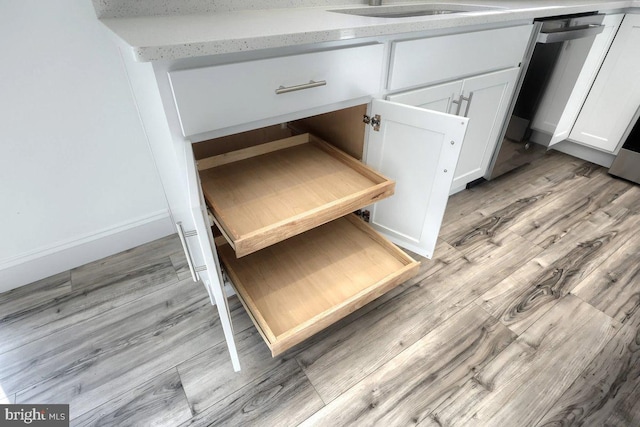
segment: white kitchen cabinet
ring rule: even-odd
[[[140,110],[151,136],[150,142],[165,188],[174,221],[183,223],[186,252],[194,276],[200,276],[218,310],[235,371],[240,367],[223,286],[224,270],[257,329],[275,356],[407,280],[418,271],[418,263],[390,242],[431,258],[470,119],[433,110],[451,111],[451,104],[460,103],[460,111],[476,115],[473,99],[483,104],[503,90],[491,71],[511,67],[516,74],[532,28],[531,24],[499,29],[495,34],[511,34],[515,37],[498,37],[507,50],[497,53],[498,62],[480,60],[476,48],[464,68],[439,50],[443,63],[438,77],[450,81],[469,75],[470,68],[487,74],[486,80],[471,78],[456,83],[459,89],[441,89],[442,98],[421,108],[397,102],[374,99],[385,95],[383,79],[388,73],[390,51],[388,41],[310,50],[303,48],[269,52],[270,57],[253,53],[152,63],[152,75],[139,64],[129,64],[135,96],[146,101]],[[219,202],[244,202],[225,192],[221,182],[203,178],[210,167],[229,173],[227,181],[245,185],[249,179],[269,188],[250,187],[251,200],[244,212],[249,219],[270,210],[292,210],[289,216],[245,230],[239,230]],[[324,134],[317,131],[325,141],[348,152],[353,158],[342,163],[355,170],[366,169],[358,159],[387,178],[376,182],[375,172],[360,171],[373,181],[366,190],[352,185],[356,177],[325,183],[325,173],[350,174],[303,145],[310,143],[324,151],[336,150],[304,134],[303,126],[322,116]],[[399,43],[392,60],[395,75],[411,64]],[[436,37],[439,45],[470,51],[455,35]],[[307,173],[292,172],[299,158],[281,154],[288,150],[304,156]],[[306,204],[307,197],[341,193],[345,193],[314,206]],[[347,212],[370,208],[369,225]],[[359,142],[344,148],[341,129]],[[226,167],[233,162],[254,162],[261,167]],[[420,67],[407,71],[425,85]],[[284,196],[283,203],[265,196],[267,192]],[[318,178],[316,187],[304,185],[304,180]],[[474,93],[462,99],[464,83]],[[260,174],[272,168],[281,178]],[[495,45],[483,45],[483,52],[492,53]],[[369,125],[361,123],[365,108]],[[472,33],[465,33],[463,40],[473,40]],[[294,133],[274,138],[272,133]],[[245,142],[246,133],[257,140]],[[259,208],[258,198],[268,203]]]
[[[386,101],[373,100],[369,107],[370,124],[365,155],[367,164],[384,175],[379,174],[315,137],[305,134],[219,154],[198,161],[202,191],[227,242],[220,243],[215,250],[207,233],[197,232],[203,247],[209,246],[212,253],[205,256],[208,271],[217,270],[216,255],[218,251],[235,290],[274,356],[283,352],[417,274],[418,264],[359,219],[348,213],[377,200],[371,211],[371,225],[395,243],[428,257],[432,256],[448,197],[448,192],[469,119]],[[360,119],[350,126],[365,127]],[[215,139],[206,144],[218,144]]]
[[[391,101],[427,108],[446,113],[456,114],[470,119],[469,124],[455,172],[451,188],[452,194],[465,188],[466,184],[484,176],[497,143],[507,110],[513,94],[520,69],[511,68],[506,70],[481,75],[444,84],[389,96]]]
[[[323,114],[323,131],[339,120],[338,136],[355,133],[360,140],[352,157],[314,136],[297,131],[311,120],[300,113],[329,102],[340,103],[379,90],[381,77],[382,45],[368,45],[354,48],[193,69],[169,70],[171,101],[164,106],[174,108],[183,138],[187,183],[194,230],[186,232],[185,240],[197,240],[199,249],[204,265],[191,267],[205,278],[212,301],[218,305],[234,367],[238,369],[238,359],[222,284],[221,265],[255,325],[275,357],[415,275],[419,264],[391,242],[430,258],[433,252],[468,122],[466,118],[387,101],[373,99],[367,107],[367,126],[354,111],[363,111],[362,105]],[[341,58],[346,51],[365,52],[371,76],[363,79],[351,73],[326,74],[326,86],[307,85],[277,95],[276,74],[266,77],[262,75],[247,84],[241,72],[228,74],[230,68],[252,70],[284,60],[293,67],[286,72],[303,82],[317,77],[306,74],[309,58]],[[200,142],[203,134],[245,119],[254,124],[273,113],[275,124],[283,114],[294,114],[292,137],[271,137],[274,126],[254,129],[244,135],[223,131],[224,137]],[[236,94],[244,86],[252,88],[243,96],[229,99],[230,108],[223,108],[214,94],[231,87]],[[353,211],[370,206],[370,225],[352,215]],[[199,144],[216,154],[195,157],[193,153]],[[222,148],[231,138],[241,146]],[[221,232],[216,240],[210,231],[213,225]],[[276,126],[278,135],[289,130]],[[256,112],[246,106],[256,102]],[[357,89],[347,89],[350,81]],[[317,90],[330,87],[330,93]],[[368,167],[355,158],[362,158]]]
[[[592,45],[590,38],[573,40],[564,43],[550,79],[535,116],[532,122],[532,128],[552,135],[549,146],[553,145],[568,138],[580,111],[610,46],[622,21],[624,14],[605,15],[602,23],[604,27],[603,32],[596,35]]]
[[[626,130],[634,117],[640,105],[640,15],[626,14],[579,115],[570,134],[569,139],[600,150],[611,153],[616,151]]]
[[[460,95],[462,94],[463,80],[456,80],[456,81],[400,93],[387,96],[388,100],[440,112],[459,115],[461,107],[460,104]]]

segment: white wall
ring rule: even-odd
[[[172,233],[166,201],[135,106],[119,51],[106,28],[97,20],[90,0],[3,0],[0,4],[0,180],[0,292]]]

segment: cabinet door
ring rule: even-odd
[[[640,105],[640,15],[627,14],[624,19],[587,98],[570,135],[570,139],[607,152],[614,152],[618,146],[624,134]]]
[[[452,82],[420,89],[389,96],[386,98],[390,101],[439,112],[446,113],[458,114],[460,110],[460,104],[459,97],[462,90],[462,80]]]
[[[568,138],[570,133],[603,61],[625,14],[606,15],[602,24],[606,28],[596,36],[583,64],[577,64],[575,60],[566,62],[564,58],[576,58],[575,50],[581,46],[576,45],[576,41],[570,42],[565,46],[550,82],[549,87],[544,97],[533,125],[535,127],[538,119],[545,123],[537,125],[543,130],[553,134],[549,146],[554,145]],[[566,102],[562,99],[558,102],[559,97],[564,93],[565,88],[572,89]],[[576,79],[572,66],[578,68],[579,74]],[[574,50],[574,55],[566,55],[565,53],[572,49]],[[558,74],[560,70],[564,71],[562,79]]]
[[[381,124],[378,131],[370,129],[367,141],[366,162],[396,182],[395,195],[373,205],[370,219],[371,225],[393,242],[428,258],[432,257],[446,205],[453,176],[469,119],[382,100],[374,100],[371,105],[371,116],[379,115]]]
[[[195,229],[195,233],[191,233],[185,237],[191,237],[191,242],[184,242],[186,256],[193,274],[197,274],[207,289],[211,300],[217,307],[222,327],[234,370],[240,371],[239,359],[235,343],[233,329],[227,298],[223,288],[223,282],[220,265],[213,237],[199,178],[190,142],[185,142],[185,163],[186,167],[189,201]],[[198,273],[195,273],[191,253],[196,261],[203,262],[206,268]],[[196,253],[189,252],[190,244],[195,241],[197,236],[197,241],[200,251]]]
[[[461,115],[470,119],[468,128],[458,163],[456,168],[452,185],[452,193],[464,188],[468,183],[484,176],[488,167],[504,122],[506,113],[515,88],[515,84],[520,70],[518,67],[482,75],[464,80]]]
[[[544,46],[549,49],[558,48],[560,52],[552,72],[536,113],[531,123],[531,128],[551,135],[555,134],[564,109],[570,100],[573,88],[578,79],[594,41],[594,36],[563,42],[561,45]]]

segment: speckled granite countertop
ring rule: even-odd
[[[513,0],[459,1],[453,0],[446,3],[493,6],[497,8],[492,10],[403,18],[377,18],[330,12],[342,8],[371,7],[360,4],[350,6],[333,4],[319,7],[289,8],[256,10],[252,9],[212,13],[208,12],[164,15],[102,18],[101,21],[131,48],[136,59],[141,62],[184,58],[341,40],[463,26],[485,24],[594,11],[602,11],[640,7],[640,0],[572,0],[554,1],[546,0],[524,1]],[[404,4],[418,5],[418,1]]]

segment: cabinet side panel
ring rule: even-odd
[[[197,160],[222,154],[282,139],[292,136],[291,130],[285,127],[279,125],[275,125],[244,132],[243,132],[205,141],[199,142],[193,145],[193,149],[194,155]]]
[[[365,133],[365,125],[362,123],[363,117],[366,113],[366,105],[361,105],[350,108],[344,109],[299,120],[292,123],[295,128],[299,128],[303,131],[316,135],[357,159],[362,159]]]

